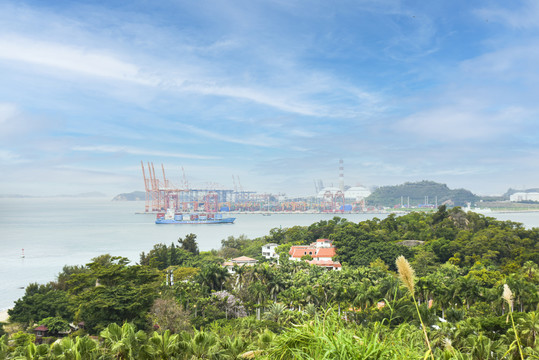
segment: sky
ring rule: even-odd
[[[241,0],[169,1],[46,1],[0,1],[0,194],[53,195],[97,191],[110,195],[144,189],[141,163],[153,162],[159,176],[162,163],[168,178],[179,185],[184,172],[191,187],[233,188],[233,177],[245,190],[286,194],[290,196],[315,194],[314,180],[321,179],[327,187],[339,183],[339,159],[343,159],[345,184],[372,187],[425,180],[441,182],[452,188],[466,188],[479,195],[503,194],[509,187],[520,189],[539,186],[539,2],[534,0],[510,1],[400,1],[396,0],[272,1]]]

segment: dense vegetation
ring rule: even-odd
[[[273,229],[267,236],[252,240],[241,236],[224,239],[219,250],[200,252],[193,233],[171,245],[157,244],[147,253],[142,253],[138,264],[130,266],[127,258],[104,255],[83,266],[65,267],[54,282],[45,285],[31,284],[9,313],[11,322],[3,327],[5,334],[0,339],[0,358],[59,359],[231,359],[251,358],[272,359],[422,359],[426,357],[444,359],[506,359],[539,358],[539,293],[539,229],[525,229],[521,224],[498,220],[455,208],[448,210],[443,206],[435,213],[414,213],[354,223],[341,218],[285,229]],[[287,252],[292,244],[307,244],[319,238],[334,239],[343,271],[327,271],[304,262],[289,262]],[[240,254],[260,259],[256,266],[236,267],[233,275],[219,264]],[[271,242],[279,244],[280,265],[266,261],[261,256],[261,245]],[[51,331],[43,344],[35,346],[32,329],[38,324],[46,325]],[[412,265],[407,283],[395,261],[402,254]],[[55,342],[70,322],[84,326]],[[418,246],[408,248],[402,240],[417,240]]]
[[[462,189],[456,189],[452,190],[448,188],[446,184],[442,184],[431,181],[422,181],[420,182],[407,182],[403,184],[394,186],[383,186],[376,189],[366,200],[368,204],[372,204],[378,206],[388,206],[392,207],[399,204],[408,205],[413,206],[422,205],[426,204],[427,196],[430,204],[434,204],[437,196],[438,205],[446,203],[451,205],[460,206],[466,206],[466,203],[475,203],[479,198],[468,190]]]

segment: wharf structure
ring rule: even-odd
[[[192,211],[217,212],[222,211],[238,211],[269,210],[270,194],[258,194],[253,191],[246,191],[234,189],[217,189],[215,186],[207,188],[190,188],[187,181],[184,172],[182,184],[178,185],[174,185],[166,176],[164,167],[161,163],[161,168],[163,177],[160,180],[155,171],[154,164],[149,162],[146,170],[143,162],[141,161],[142,172],[145,188],[145,212],[158,212],[170,209],[183,212]]]
[[[362,212],[368,211],[363,198],[359,199],[357,190],[350,198],[348,189],[343,191],[338,188],[327,188],[321,189],[317,196],[307,198],[285,199],[284,194],[259,193],[252,191],[245,191],[241,185],[239,178],[232,176],[235,189],[219,189],[217,185],[198,188],[191,188],[188,183],[182,167],[183,179],[179,185],[174,184],[166,177],[165,168],[161,163],[162,178],[158,177],[153,163],[148,162],[146,167],[141,160],[141,166],[145,189],[145,212],[161,212],[171,209],[177,212],[191,212],[203,211],[207,213],[224,211],[243,212],[261,212],[265,213],[276,212],[296,212],[339,213]],[[365,192],[359,194],[365,196]]]

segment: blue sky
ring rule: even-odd
[[[478,194],[502,194],[507,188],[538,187],[539,41],[539,1],[267,1],[4,1],[0,1],[0,194],[71,194],[95,190],[110,194],[143,189],[140,161],[163,164],[171,180],[179,182],[182,166],[193,187],[216,183],[222,188],[232,188],[232,175],[239,176],[244,190],[302,195],[314,194],[313,179],[322,179],[326,185],[338,184],[338,159],[344,159],[346,185],[380,186],[427,179],[445,183],[452,188],[464,187]]]

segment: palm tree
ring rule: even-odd
[[[252,295],[257,303],[257,320],[260,320],[260,308],[263,304],[267,298],[267,287],[260,282],[254,282],[249,286],[249,290]]]
[[[457,287],[456,294],[462,299],[461,303],[466,303],[467,308],[468,310],[474,298],[475,300],[479,291],[479,285],[476,279],[470,275],[466,275],[468,276],[461,277],[457,279]]]
[[[523,314],[523,317],[519,318],[517,321],[518,326],[517,327],[520,331],[521,337],[525,346],[533,348],[537,345],[537,339],[539,335],[539,319],[538,312],[530,312]]]
[[[274,303],[269,306],[267,310],[264,314],[264,319],[279,323],[282,315],[286,308],[283,304],[278,303]]]
[[[499,359],[501,355],[503,355],[506,350],[505,346],[499,341],[492,341],[482,333],[477,334],[479,335],[474,335],[467,337],[465,343],[466,343],[465,347],[473,359],[482,360],[495,359]]]
[[[230,275],[227,269],[216,264],[210,264],[203,267],[197,275],[198,281],[204,285],[210,290],[221,291],[226,280]]]
[[[283,289],[283,280],[279,273],[272,277],[272,278],[268,284],[270,295],[271,296],[273,297],[273,301],[277,302],[277,296]]]
[[[49,351],[49,346],[45,344],[43,344],[37,345],[33,343],[29,343],[26,347],[25,352],[25,359],[31,360],[35,359],[36,360],[46,359],[44,358],[48,357]]]
[[[151,351],[151,350],[146,343],[147,339],[146,335],[142,330],[136,331],[135,326],[129,323],[124,323],[122,327],[121,327],[114,323],[110,325],[100,333],[101,337],[105,339],[105,347],[113,353],[117,359],[128,360],[145,358]]]
[[[360,308],[366,308],[373,304],[372,295],[372,290],[373,284],[367,279],[365,279],[360,282],[353,285],[353,289],[355,296],[352,301],[354,305]]]
[[[221,355],[223,359],[238,360],[245,358],[241,355],[246,352],[249,344],[244,338],[240,337],[227,337],[221,341],[220,345],[222,349],[222,355]]]
[[[149,344],[153,349],[153,354],[156,359],[167,360],[176,358],[180,351],[180,343],[178,334],[171,335],[169,330],[164,331],[161,335],[155,331],[152,336],[149,340]]]
[[[62,339],[54,343],[51,347],[51,354],[54,359],[71,360],[92,360],[97,359],[98,353],[98,343],[86,335],[82,337],[77,336],[74,340],[68,337]]]
[[[535,262],[531,261],[527,261],[527,262],[523,264],[522,269],[521,269],[523,273],[527,278],[528,280],[532,280],[535,278],[539,275],[539,267]]]
[[[263,332],[259,333],[257,338],[256,339],[256,343],[258,348],[261,349],[266,349],[270,347],[274,342],[276,338],[276,335],[272,332],[266,328]]]
[[[51,355],[55,358],[66,360],[71,360],[80,359],[81,355],[76,347],[76,342],[80,338],[73,340],[72,338],[66,337],[55,343],[51,346]],[[93,359],[89,351],[85,356],[86,359]]]
[[[247,267],[245,266],[238,266],[236,263],[233,268],[234,272],[236,275],[236,281],[235,285],[241,292],[242,286],[245,280],[245,276],[247,271]]]
[[[220,347],[217,339],[215,335],[208,332],[195,330],[194,334],[192,336],[188,333],[182,333],[181,338],[181,343],[179,346],[185,350],[186,359],[194,360],[203,359],[212,359],[220,357],[223,353],[223,351]]]
[[[95,340],[92,339],[88,336],[81,337],[77,337],[75,343],[75,349],[81,358],[76,360],[91,360],[97,358],[98,344]]]
[[[519,274],[514,273],[508,276],[506,280],[507,284],[510,288],[516,301],[520,306],[520,312],[523,312],[524,303],[523,299],[525,299],[529,288],[528,283],[524,277]]]

